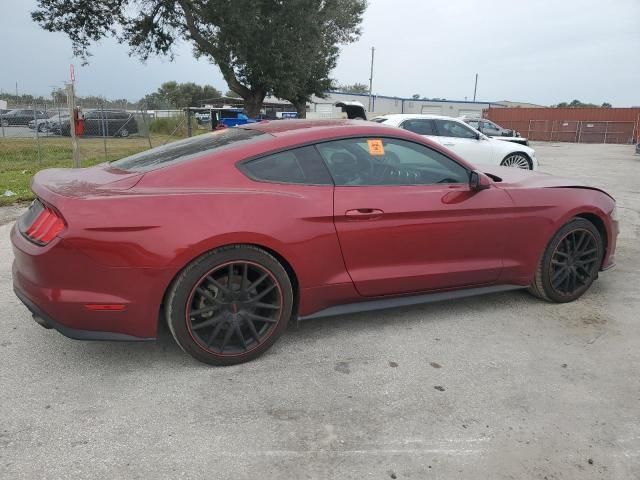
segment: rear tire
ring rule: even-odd
[[[563,303],[574,301],[586,292],[597,277],[604,253],[603,242],[599,232],[592,223],[582,218],[575,217],[558,230],[547,245],[537,268],[534,279],[528,290],[533,295],[550,302]]]
[[[202,362],[214,365],[231,365],[246,362],[254,359],[269,349],[286,328],[292,313],[294,299],[291,282],[284,268],[272,255],[256,247],[245,245],[237,245],[214,250],[203,255],[189,264],[176,278],[170,288],[165,301],[166,319],[171,332],[179,346],[187,353]]]

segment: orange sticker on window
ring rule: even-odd
[[[372,156],[383,156],[385,155],[383,143],[381,139],[368,139],[367,141],[368,145],[369,153]]]

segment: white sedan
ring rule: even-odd
[[[427,137],[439,143],[473,164],[487,164],[514,167],[523,169],[534,170],[539,168],[534,149],[523,145],[492,139],[470,127],[462,121],[451,117],[433,115],[411,114],[390,114],[373,118],[372,121],[405,129]]]

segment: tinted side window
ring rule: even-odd
[[[241,169],[251,178],[255,180],[282,183],[290,183],[314,185],[329,185],[333,183],[326,167],[313,146],[307,146],[273,154],[247,162],[241,165]]]
[[[436,134],[434,125],[432,120],[424,119],[409,119],[402,123],[402,128],[420,135],[434,135]]]
[[[477,133],[475,132],[465,125],[455,121],[445,120],[436,120],[437,128],[439,132],[440,136],[454,137],[459,138],[467,138],[472,139],[477,138]]]
[[[441,153],[419,144],[398,139],[380,138],[356,138],[323,143],[316,145],[327,165],[336,185],[349,186],[394,185],[429,185],[441,183],[468,183],[468,173],[466,169]]]

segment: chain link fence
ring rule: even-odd
[[[192,113],[183,109],[167,110],[150,110],[143,107],[132,109],[125,104],[120,109],[111,104],[79,105],[76,120],[67,103],[8,104],[6,109],[0,110],[0,206],[33,198],[29,187],[31,178],[40,168],[73,167],[71,124],[74,120],[77,135],[80,165],[84,167],[121,158],[195,134],[211,130],[211,126],[198,121]]]
[[[628,121],[586,121],[564,120],[530,120],[527,127],[520,131],[531,140],[563,142],[588,143],[628,144],[633,143],[638,134],[636,124]]]

